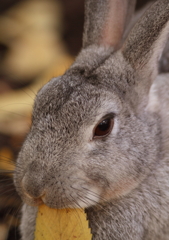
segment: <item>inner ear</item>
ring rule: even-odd
[[[107,16],[103,25],[102,35],[100,40],[100,44],[103,45],[109,45],[118,47],[119,44],[120,46],[121,39],[124,31],[125,23],[125,18],[127,10],[127,1],[120,2],[122,1],[120,0],[118,1],[113,1],[115,2],[110,1],[109,11],[107,12]]]
[[[126,25],[130,20],[135,7],[135,0],[86,0],[85,9],[85,22],[84,26],[83,45],[85,47],[92,44],[113,46],[116,50],[120,45],[122,38]]]

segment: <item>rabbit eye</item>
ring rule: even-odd
[[[114,123],[114,119],[109,117],[110,118],[106,118],[104,119],[95,127],[93,137],[94,139],[99,138],[101,138],[107,136],[109,134],[110,134],[111,131],[113,127]]]

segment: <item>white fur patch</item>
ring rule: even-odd
[[[153,83],[150,89],[149,93],[149,97],[148,104],[146,108],[147,111],[156,112],[159,110],[159,102],[157,90],[157,84],[155,83]]]
[[[77,205],[81,207],[81,208],[85,208],[90,206],[95,205],[99,202],[100,198],[100,194],[101,194],[98,188],[94,187],[90,187],[90,188],[87,194],[84,198],[83,200],[78,200]]]

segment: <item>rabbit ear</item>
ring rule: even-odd
[[[119,46],[121,41],[125,26],[130,20],[135,7],[135,0],[86,0],[85,7],[85,22],[84,26],[83,45],[84,48],[88,46],[93,44],[100,45],[106,45],[115,47]]]
[[[145,85],[149,84],[150,85],[152,80],[154,80],[157,75],[158,71],[158,62],[161,56],[163,49],[164,49],[169,32],[169,0],[158,0],[149,8],[139,22],[133,28],[123,46],[122,51],[124,57],[132,66],[139,74],[139,70],[146,82],[150,79],[149,83],[145,83]]]

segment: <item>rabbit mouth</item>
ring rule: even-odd
[[[70,184],[69,186],[57,187],[46,186],[41,193],[41,194],[35,196],[35,192],[34,194],[23,189],[23,193],[22,197],[24,201],[25,202],[29,205],[34,206],[38,206],[42,204],[44,204],[51,208],[59,209],[68,208],[86,208],[95,205],[97,205],[100,201],[101,192],[99,188],[95,186],[88,183],[84,183],[78,184]]]
[[[38,206],[44,204],[43,197],[44,196],[40,197],[33,197],[29,195],[29,194],[24,191],[24,193],[22,197],[25,203],[29,204],[28,205],[37,207]]]
[[[99,190],[95,187],[82,187],[81,190],[79,189],[75,191],[70,190],[66,189],[63,190],[62,194],[55,194],[50,195],[50,193],[42,196],[41,201],[42,199],[43,203],[49,207],[54,208],[60,209],[63,208],[86,208],[97,204],[100,200],[100,196],[101,194]]]

